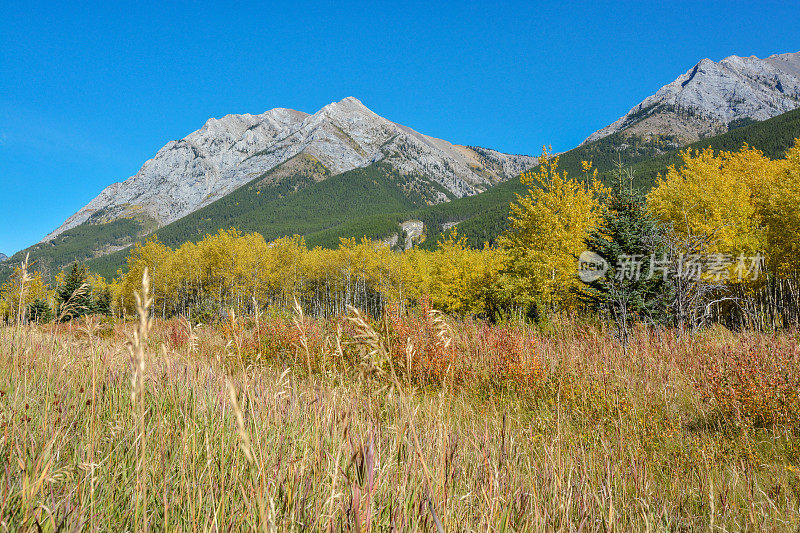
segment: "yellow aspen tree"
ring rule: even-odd
[[[38,300],[45,302],[52,307],[54,293],[44,281],[40,272],[34,271],[24,283],[24,288],[21,283],[22,275],[21,267],[16,267],[14,272],[11,276],[0,288],[0,318],[15,319],[20,310],[24,312],[31,303]]]
[[[796,276],[800,269],[800,139],[797,139],[794,145],[787,153],[781,168],[777,169],[772,180],[764,184],[758,189],[762,219],[765,227],[765,245],[769,269],[781,277]]]
[[[160,242],[155,236],[142,244],[137,242],[127,258],[127,271],[122,278],[120,286],[118,306],[128,311],[133,311],[134,303],[130,295],[139,288],[145,266],[150,272],[151,285],[154,302],[153,309],[159,312],[163,312],[166,305],[166,300],[169,296],[168,289],[169,266],[172,249]]]
[[[497,288],[501,299],[523,307],[544,305],[552,309],[571,309],[577,302],[575,290],[580,282],[577,276],[577,257],[585,248],[585,240],[590,230],[596,227],[600,214],[600,198],[607,192],[597,178],[597,173],[587,161],[583,166],[584,176],[582,181],[572,178],[558,168],[559,159],[544,151],[537,170],[524,174],[520,181],[529,187],[525,195],[517,195],[517,201],[511,204],[510,228],[497,240],[506,257],[506,268]]]
[[[699,238],[707,240],[709,253],[741,254],[753,254],[763,249],[764,239],[759,211],[754,194],[755,188],[768,187],[775,173],[775,164],[759,151],[745,146],[740,152],[723,152],[716,154],[711,148],[700,151],[687,151],[682,154],[683,164],[679,169],[672,165],[664,177],[659,177],[656,186],[648,195],[648,207],[656,217],[671,226],[677,244]]]

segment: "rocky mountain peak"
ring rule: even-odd
[[[352,96],[349,96],[339,101],[333,102],[325,106],[318,111],[318,113],[365,113],[378,117],[378,115],[373,112],[368,108],[358,99]]]
[[[384,160],[401,172],[434,183],[429,188],[436,201],[475,194],[536,164],[534,158],[460,146],[424,135],[377,115],[356,98],[348,97],[327,105],[312,115],[291,109],[275,108],[261,114],[231,114],[207,120],[200,129],[179,140],[168,143],[143,165],[136,175],[107,187],[93,200],[45,238],[44,242],[75,226],[129,217],[145,219],[150,226],[160,227],[184,216],[228,194],[237,188],[302,154],[324,166],[327,175],[334,175]]]
[[[685,73],[644,100],[615,122],[589,136],[585,142],[595,140],[619,131],[648,136],[654,134],[672,137],[677,144],[691,142],[707,136],[724,132],[733,121],[745,119],[764,120],[791,110],[800,107],[800,52],[768,56],[765,60],[754,56],[742,57],[733,55],[716,62],[707,58],[703,59]]]

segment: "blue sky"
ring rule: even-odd
[[[428,134],[458,143],[481,145],[509,152],[537,154],[546,143],[559,151],[569,149],[707,56],[717,61],[730,54],[759,56],[800,50],[800,9],[792,2],[666,4],[641,1],[626,3],[447,2],[209,3],[118,2],[83,3],[3,0],[0,21],[0,252],[10,254],[36,242],[111,183],[128,178],[167,141],[184,137],[210,117],[288,107],[312,113],[329,102],[353,95],[379,114]]]

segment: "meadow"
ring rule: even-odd
[[[0,527],[6,530],[241,531],[796,531],[800,530],[800,301],[797,295],[800,140],[782,160],[771,160],[758,151],[685,153],[683,170],[670,169],[646,199],[620,171],[616,187],[606,190],[589,161],[582,165],[591,188],[558,170],[558,158],[544,158],[538,170],[520,177],[529,193],[510,206],[509,229],[494,247],[472,248],[454,232],[431,251],[416,247],[401,252],[365,238],[342,240],[338,249],[309,248],[300,235],[272,240],[231,229],[171,248],[154,238],[130,250],[126,269],[110,282],[79,264],[52,277],[25,259],[0,291],[0,396]],[[662,280],[624,274],[622,257],[656,258],[667,252],[740,256],[764,252],[765,276],[734,277],[735,263],[691,277],[680,266]],[[584,283],[576,273],[576,259],[583,250],[601,251],[609,269],[604,278]]]
[[[301,309],[274,309],[199,325],[184,320],[147,318],[147,298],[140,302],[138,321],[90,316],[63,323],[7,326],[0,329],[0,520],[3,530],[348,531],[553,531],[639,530],[796,531],[800,525],[800,354],[797,331],[774,333],[732,332],[717,326],[689,334],[666,328],[636,328],[625,350],[604,323],[561,316],[539,326],[449,318],[426,305],[373,318],[356,311],[325,319],[305,316]]]

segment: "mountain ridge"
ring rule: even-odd
[[[800,52],[770,55],[762,60],[755,56],[743,57],[732,55],[717,62],[704,58],[683,74],[635,106],[613,123],[591,134],[582,145],[619,131],[648,136],[659,135],[672,138],[675,146],[725,132],[732,125],[745,120],[762,121],[800,107]]]
[[[508,203],[526,189],[510,178],[535,166],[539,158],[505,154],[485,147],[456,145],[421,133],[377,115],[353,96],[329,104],[312,114],[278,107],[257,115],[233,114],[207,120],[200,129],[165,145],[128,180],[111,185],[41,242],[12,256],[12,262],[28,251],[41,268],[54,273],[75,260],[103,264],[106,276],[121,265],[122,250],[143,239],[156,234],[172,247],[230,227],[261,233],[268,239],[295,234],[307,236],[310,245],[335,246],[340,237],[365,236],[380,240],[403,233],[402,224],[411,220],[421,221],[427,238],[422,246],[434,246],[438,234],[455,226],[475,246],[492,241],[507,224]],[[715,146],[740,148],[743,140],[755,146],[782,148],[800,134],[800,81],[800,52],[770,56],[765,59],[731,56],[717,63],[704,59],[606,129],[611,131],[560,155],[565,169],[579,173],[581,158],[592,162],[602,173],[621,160],[637,169],[645,186],[666,161],[678,162],[675,148],[686,145],[685,133],[700,137],[721,130],[728,132]],[[757,119],[779,111],[782,105],[796,109],[762,123]],[[690,108],[699,101],[716,113],[715,118],[701,108]],[[673,129],[682,121],[689,125],[687,132]],[[1,279],[12,263],[6,262],[0,270]],[[736,102],[753,93],[753,101]]]
[[[436,248],[441,232],[446,234],[454,227],[470,246],[481,248],[486,242],[492,243],[507,226],[509,203],[516,200],[517,193],[524,195],[528,187],[516,179],[511,179],[480,194],[454,200],[450,202],[376,214],[352,217],[352,211],[338,221],[328,221],[327,229],[316,229],[311,225],[306,225],[307,231],[300,231],[309,247],[336,247],[342,237],[367,237],[385,242],[393,235],[402,236],[402,223],[410,221],[422,221],[425,238],[420,247],[430,249]],[[702,140],[687,147],[662,153],[652,146],[635,148],[626,143],[622,134],[616,134],[572,149],[559,155],[559,169],[568,172],[570,176],[581,176],[583,160],[591,160],[600,171],[599,176],[602,181],[609,182],[618,157],[622,157],[634,173],[634,185],[645,190],[652,186],[658,173],[664,173],[669,165],[681,166],[680,152],[684,149],[740,150],[745,143],[764,152],[769,157],[780,158],[800,134],[800,108],[762,122],[757,122],[720,135]],[[247,198],[249,186],[245,186],[223,199],[157,231],[159,240],[173,247],[188,241],[195,241],[210,233],[236,225],[245,233],[255,231],[270,239],[287,233],[282,225],[258,216],[254,225],[241,225],[234,218],[218,221],[217,215],[205,212],[219,203],[219,211],[229,216],[232,211],[246,208],[245,204],[235,205]],[[110,279],[124,263],[127,252],[123,251],[88,261],[90,268]],[[190,219],[197,219],[202,225],[191,226]],[[369,167],[350,172],[368,172]],[[275,217],[270,209],[269,216]]]
[[[136,218],[149,228],[158,228],[177,220],[225,196],[259,175],[268,172],[302,153],[315,158],[332,176],[385,159],[401,172],[428,176],[449,192],[436,191],[431,201],[439,202],[480,192],[522,171],[535,160],[529,156],[506,154],[492,150],[478,150],[421,134],[410,128],[390,121],[375,113],[353,96],[327,105],[313,114],[282,108],[275,108],[258,115],[234,114],[208,119],[202,127],[179,140],[169,142],[147,161],[135,175],[122,182],[113,183],[40,242],[49,242],[65,231],[85,223],[106,222],[121,218]]]

